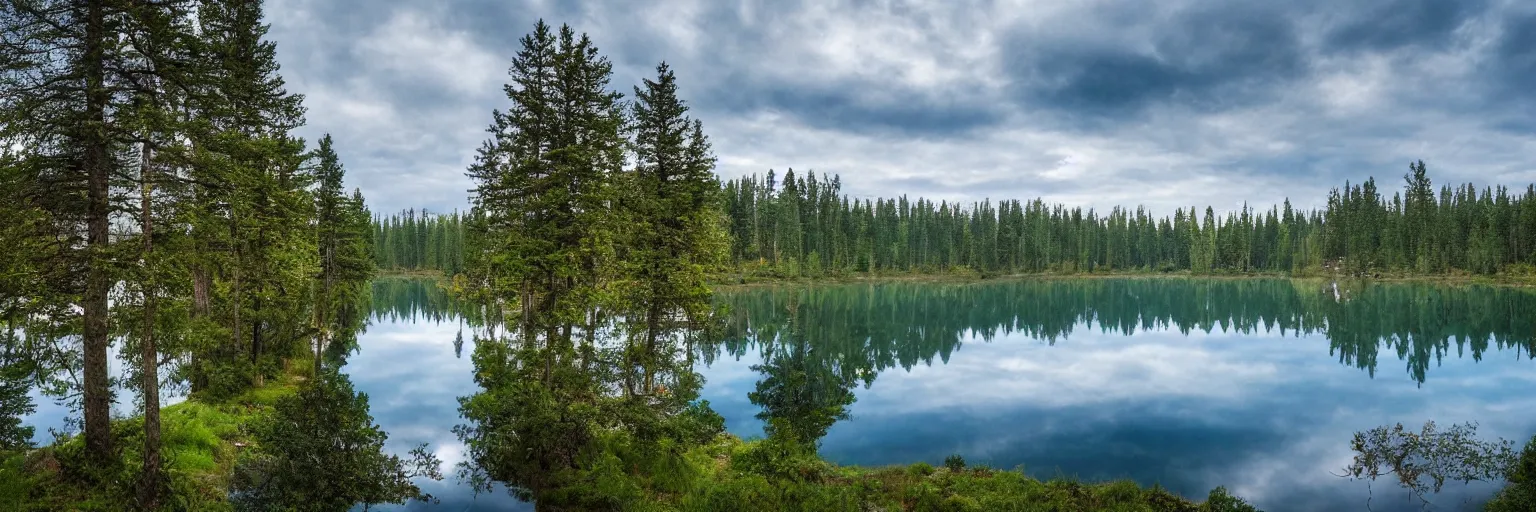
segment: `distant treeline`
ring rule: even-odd
[[[389,216],[374,216],[372,223],[374,262],[378,268],[388,270],[412,270],[433,269],[455,274],[462,270],[464,261],[463,256],[464,225],[461,216],[457,213],[435,215],[423,210],[418,212],[413,209]]]
[[[968,269],[984,273],[1135,271],[1192,271],[1198,273],[1312,273],[1326,271],[1438,274],[1457,270],[1485,274],[1536,267],[1536,187],[1516,193],[1504,187],[1443,186],[1436,191],[1422,161],[1410,164],[1402,189],[1387,194],[1373,178],[1331,191],[1324,209],[1295,209],[1289,201],[1265,210],[1248,207],[1218,215],[1213,207],[1176,209],[1171,216],[1156,217],[1144,208],[1112,208],[1108,213],[1034,200],[983,201],[966,204],[907,198],[853,199],[842,193],[839,176],[789,170],[781,178],[773,171],[724,182],[721,206],[731,239],[730,260],[737,270],[781,276],[814,276],[863,272],[939,272]],[[376,263],[384,269],[440,269],[456,274],[462,267],[463,217],[409,212],[375,220]]]
[[[1218,272],[1307,272],[1330,267],[1357,272],[1381,270],[1439,274],[1454,269],[1488,274],[1519,264],[1536,264],[1536,187],[1514,196],[1507,188],[1442,187],[1437,197],[1422,161],[1411,164],[1403,190],[1386,197],[1374,179],[1331,191],[1324,210],[1301,211],[1288,202],[1265,210],[1246,207],[1219,216],[1212,207],[1177,209],[1172,216],[1156,217],[1143,208],[1114,208],[1107,213],[1033,200],[983,201],[966,205],[916,198],[852,199],[842,194],[838,176],[785,173],[780,182],[771,170],[764,179],[755,175],[725,182],[724,202],[733,242],[730,255],[739,266],[768,269],[779,274],[816,276],[826,272],[933,271],[967,268],[983,272],[1069,272],[1127,270]]]

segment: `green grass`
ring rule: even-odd
[[[653,505],[638,508],[645,510],[714,511],[776,511],[780,510],[831,511],[1005,511],[1244,512],[1256,510],[1218,488],[1203,502],[1190,500],[1158,487],[1144,487],[1129,481],[1087,483],[1064,479],[1042,481],[1026,475],[1022,470],[1000,470],[984,467],[934,467],[926,463],[872,468],[833,465],[811,454],[783,455],[783,449],[766,440],[743,441],[724,435],[716,442],[689,452],[688,459],[703,470],[692,490],[680,496],[660,496]]]
[[[276,380],[220,403],[208,403],[196,397],[161,409],[163,459],[170,489],[167,508],[174,510],[218,511],[230,509],[226,499],[230,476],[240,453],[252,444],[245,426],[260,415],[269,413],[278,399],[296,392],[309,366],[305,361],[294,360],[289,366],[292,371]],[[118,511],[131,501],[142,463],[143,423],[141,416],[113,421],[113,432],[122,463],[114,467],[95,467],[84,462],[82,437],[76,435],[58,443],[22,453],[0,454],[0,510],[33,511]]]
[[[447,279],[448,275],[444,271],[435,269],[378,269],[374,278],[424,278]]]

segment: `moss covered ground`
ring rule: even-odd
[[[245,427],[257,416],[268,413],[279,398],[294,393],[307,376],[298,370],[227,400],[211,403],[194,396],[185,401],[161,409],[163,456],[171,498],[166,505],[171,510],[229,510],[226,500],[229,479],[239,454],[252,445]],[[142,462],[143,424],[141,416],[114,420],[113,429],[121,464],[103,468],[85,463],[81,436],[66,437],[53,444],[28,451],[0,454],[0,510],[31,511],[121,511],[131,502]],[[290,368],[307,369],[308,365],[295,361]]]

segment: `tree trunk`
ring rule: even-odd
[[[108,35],[104,25],[105,11],[102,0],[92,0],[87,5],[83,63],[86,85],[86,119],[82,131],[83,167],[88,181],[87,236],[88,266],[81,307],[83,311],[83,352],[84,374],[83,393],[85,446],[88,456],[99,463],[108,463],[114,457],[110,427],[110,395],[108,369],[108,292],[112,284],[108,271],[107,251],[109,244],[109,201],[110,151],[106,128],[106,109],[110,96],[105,86],[105,48]]]
[[[254,386],[260,386],[264,384],[264,379],[259,367],[259,358],[262,352],[263,348],[264,322],[261,315],[263,298],[258,288],[258,293],[255,299],[252,323],[252,343],[250,349],[250,360],[253,366],[254,376]]]
[[[653,303],[647,312],[646,342],[643,365],[645,370],[643,388],[644,394],[649,395],[654,393],[654,368],[659,358],[656,352],[656,343],[659,332],[661,311],[653,294],[651,299]]]
[[[140,505],[145,510],[158,510],[160,505],[159,495],[161,480],[161,434],[158,380],[158,355],[155,343],[154,329],[155,325],[156,291],[149,284],[154,279],[146,274],[142,291],[144,299],[144,329],[141,343],[142,389],[144,404],[144,456],[140,487]],[[153,250],[152,237],[152,185],[150,179],[150,150],[146,147],[143,151],[141,172],[142,188],[142,237],[144,241],[144,254],[143,259],[147,267],[151,260]]]
[[[212,285],[210,276],[207,270],[198,265],[191,270],[192,278],[193,301],[192,316],[197,317],[205,316],[209,313],[211,300],[210,295],[210,290]]]
[[[190,269],[192,280],[193,306],[189,315],[193,318],[200,318],[209,315],[211,306],[210,290],[212,286],[211,274],[204,268],[199,265]],[[207,373],[199,369],[199,358],[195,352],[191,357],[190,367],[195,370],[190,377],[190,391],[195,394],[207,387]]]
[[[316,335],[316,339],[313,366],[314,377],[318,379],[320,377],[322,369],[322,360],[324,347],[327,343],[327,337],[328,329],[322,325],[319,329]]]

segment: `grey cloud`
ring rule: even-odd
[[[1031,108],[1115,118],[1139,115],[1150,106],[1172,104],[1202,110],[1216,110],[1270,98],[1273,90],[1299,78],[1306,65],[1291,19],[1262,7],[1238,4],[1186,7],[1164,22],[1156,18],[1126,19],[1127,25],[1102,27],[1106,31],[1152,32],[1152,40],[1117,43],[1086,42],[1069,39],[1043,39],[1017,28],[1005,42],[1005,61],[1019,98]]]
[[[696,28],[711,34],[704,51],[678,69],[700,73],[695,81],[701,85],[690,98],[696,109],[734,113],[761,111],[773,112],[809,126],[847,132],[920,137],[950,137],[997,125],[1006,119],[1009,107],[980,87],[918,88],[895,81],[890,74],[875,73],[850,75],[810,62],[795,44],[800,40],[821,35],[819,28],[807,26],[793,15],[802,2],[761,4],[745,17],[746,10],[727,2],[710,2],[698,17]],[[914,2],[881,3],[861,1],[847,3],[851,24],[871,13],[891,16],[940,38],[947,28],[920,12]],[[623,58],[644,52],[669,50],[662,35],[650,27],[636,32],[617,53]],[[887,45],[892,43],[871,38],[851,41],[855,48]],[[792,69],[771,69],[781,65]],[[634,36],[646,38],[635,42]]]
[[[914,91],[885,91],[886,99],[868,100],[867,83],[839,83],[789,87],[758,84],[747,79],[734,84],[705,91],[694,103],[698,107],[728,111],[744,111],[765,110],[789,115],[793,119],[812,127],[857,133],[892,134],[899,136],[940,137],[959,136],[974,130],[995,126],[1004,121],[1007,115],[1002,106],[958,99],[934,98]]]
[[[1145,202],[1159,212],[1181,206],[1248,202],[1265,206],[1287,196],[1300,205],[1349,179],[1396,177],[1405,161],[1426,158],[1440,181],[1536,179],[1527,148],[1536,129],[1536,103],[1528,85],[1536,82],[1536,13],[1500,1],[1378,0],[1367,3],[1172,0],[1155,4],[1120,0],[1064,5],[982,0],[961,5],[923,1],[771,2],[576,2],[273,0],[268,4],[285,76],[296,92],[311,93],[308,138],[333,132],[350,171],[349,186],[361,186],[377,212],[424,206],[439,212],[468,204],[463,170],[482,138],[491,109],[507,107],[500,89],[507,65],[536,18],[589,33],[615,66],[614,88],[627,95],[664,60],[678,71],[681,91],[716,143],[723,177],[793,167],[842,174],[845,191],[856,196],[926,195],[960,201],[1039,196],[1102,209],[1118,202]],[[376,51],[396,39],[414,45],[382,58]]]
[[[1493,78],[1489,93],[1491,109],[1515,109],[1516,116],[1499,122],[1500,129],[1528,134],[1536,130],[1536,96],[1532,96],[1536,86],[1536,12],[1506,18],[1501,25],[1500,39],[1480,71]]]
[[[1327,32],[1326,48],[1333,51],[1385,51],[1405,48],[1422,49],[1448,45],[1455,30],[1471,19],[1483,14],[1489,5],[1481,0],[1378,0],[1364,3],[1357,11],[1345,14],[1343,21]]]

